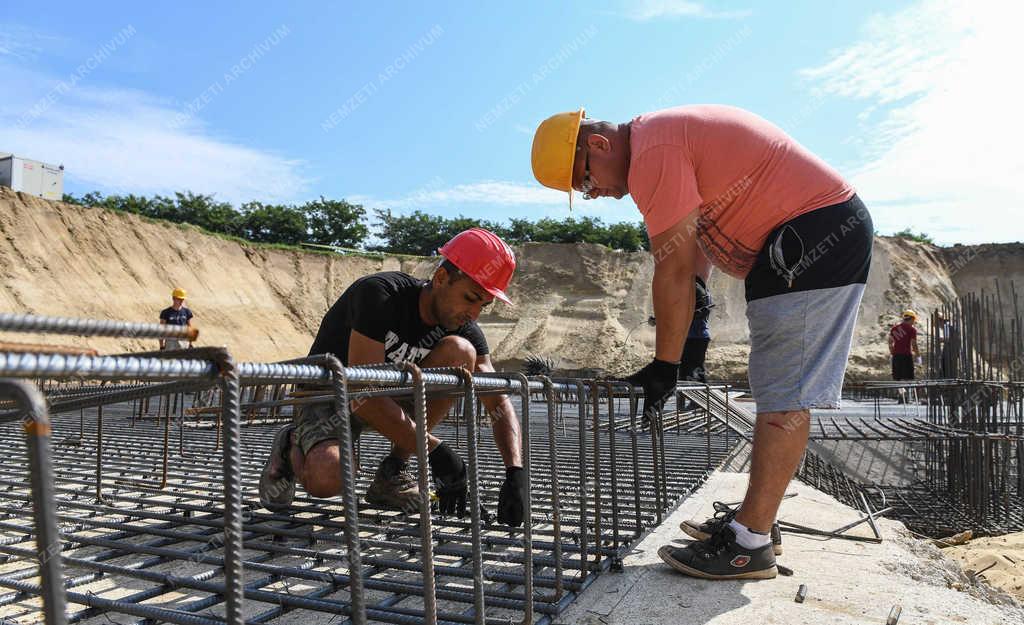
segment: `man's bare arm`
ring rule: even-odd
[[[411,419],[393,399],[388,397],[360,398],[350,402],[350,410],[391,441],[398,448],[409,455],[416,452],[415,424]],[[352,329],[350,335],[348,357],[349,366],[383,363],[385,360],[385,349],[383,343],[372,339]],[[428,435],[428,448],[433,449],[440,441],[432,435]]]
[[[481,401],[489,412],[496,445],[506,467],[523,467],[523,462],[521,451],[521,431],[520,422],[510,399],[507,395],[487,395],[481,397]],[[478,357],[476,364],[476,372],[491,372],[495,371],[488,354]]]
[[[684,341],[694,313],[694,279],[700,253],[696,241],[696,218],[699,211],[693,211],[669,229],[653,237],[650,245],[655,264],[652,291],[655,317],[657,321],[656,332],[656,359],[667,362],[679,362]]]

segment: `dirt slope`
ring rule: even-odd
[[[154,321],[175,285],[189,289],[189,303],[201,328],[201,343],[228,345],[239,359],[277,360],[305,354],[324,311],[356,277],[381,270],[401,270],[426,277],[436,261],[397,257],[373,258],[319,254],[248,245],[203,234],[193,227],[151,222],[136,216],[45,201],[0,187],[0,310],[55,315]],[[645,361],[653,349],[654,331],[645,321],[652,313],[649,286],[654,266],[648,254],[618,252],[592,245],[527,244],[516,249],[521,265],[509,294],[518,303],[513,309],[497,304],[481,320],[497,361],[512,366],[533,352],[553,358],[561,368],[622,372]],[[926,310],[960,290],[968,289],[987,275],[980,262],[995,252],[972,254],[952,276],[948,268],[950,249],[962,255],[968,248],[938,248],[885,237],[876,238],[875,258],[860,316],[850,372],[853,377],[884,374],[888,359],[883,336],[899,310],[907,305]],[[719,377],[744,377],[748,347],[742,282],[715,273],[710,284],[718,303],[711,318],[715,338],[708,362]],[[152,348],[154,342],[129,339],[92,339],[87,342],[105,353]],[[1024,273],[1024,248],[996,246],[1003,273]],[[64,338],[59,342],[86,344],[82,339]],[[4,337],[22,341],[38,337]]]

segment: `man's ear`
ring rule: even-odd
[[[447,270],[443,267],[437,267],[431,281],[433,287],[441,287],[447,284],[450,280]]]
[[[586,139],[586,143],[589,149],[596,152],[606,153],[611,151],[611,143],[606,137],[600,134],[591,134]]]

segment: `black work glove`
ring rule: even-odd
[[[500,490],[498,505],[498,522],[511,527],[519,527],[523,522],[525,511],[525,504],[527,488],[525,470],[521,467],[507,467],[506,472],[506,478]]]
[[[453,514],[460,518],[465,517],[468,480],[467,468],[463,460],[443,441],[428,456],[438,498],[438,511],[443,515]]]
[[[678,364],[664,361],[654,358],[652,362],[637,372],[623,379],[634,386],[643,387],[644,397],[642,414],[645,421],[652,419],[664,404],[676,387],[678,371]]]

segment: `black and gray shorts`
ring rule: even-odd
[[[749,381],[758,413],[788,411],[816,408],[838,408],[856,321],[870,266],[874,233],[871,216],[861,200],[855,194],[850,200],[811,211],[784,223],[769,235],[745,281],[748,323],[750,335]]]

